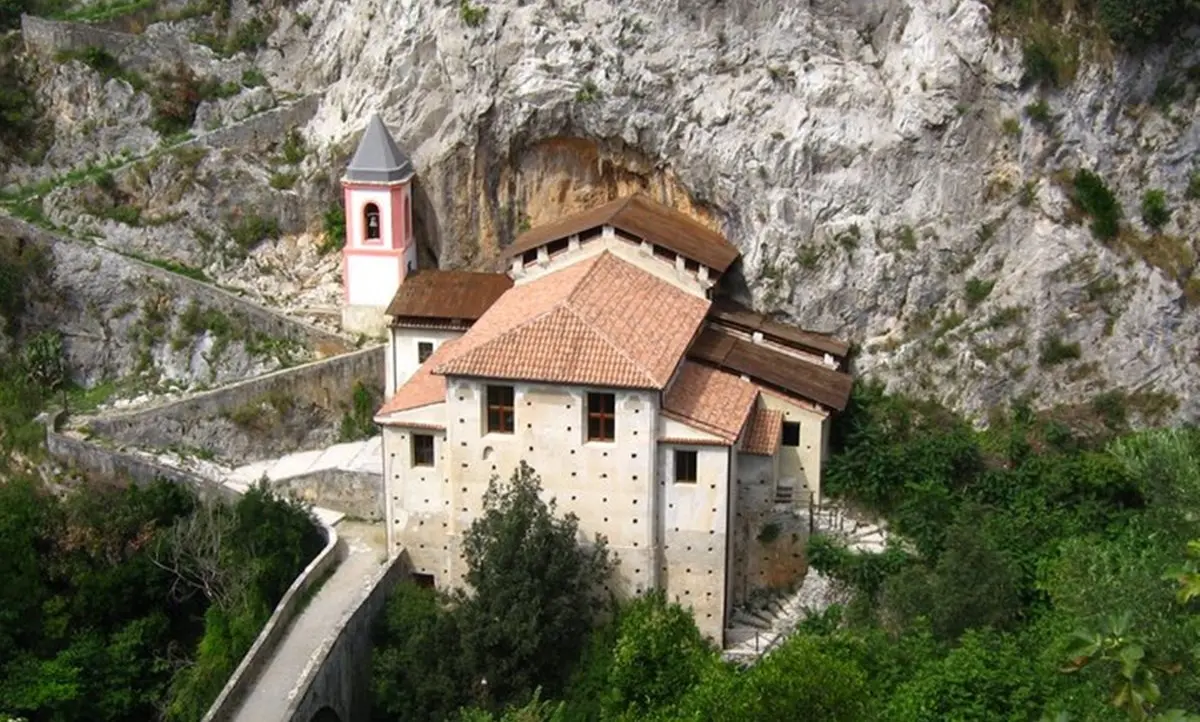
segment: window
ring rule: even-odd
[[[433,342],[418,342],[418,362],[423,363],[433,354]]]
[[[380,220],[380,213],[377,205],[373,203],[367,203],[364,208],[364,219],[367,239],[377,239],[381,238]]]
[[[790,447],[798,447],[800,444],[800,424],[797,422],[783,422],[782,429],[782,445]]]
[[[588,393],[587,398],[587,440],[592,441],[613,441],[615,437],[615,395],[610,393]]]
[[[514,390],[512,386],[487,386],[487,432],[492,433],[513,433],[514,427]]]
[[[434,466],[434,436],[425,434],[413,434],[412,439],[412,466],[416,467],[421,466]]]
[[[428,589],[432,589],[435,588],[435,579],[432,574],[422,573],[412,573],[411,576],[412,580],[417,586]]]
[[[674,453],[674,478],[675,482],[688,483],[693,483],[697,481],[697,451],[692,451],[676,450]]]

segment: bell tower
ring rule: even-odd
[[[411,183],[414,173],[411,161],[398,147],[378,114],[370,118],[357,150],[342,179],[346,234],[343,255],[344,303],[342,313],[343,330],[379,336],[386,327],[386,309],[407,274],[417,269],[417,250],[412,231],[411,202]]]

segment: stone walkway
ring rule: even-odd
[[[741,664],[752,664],[784,641],[806,617],[822,612],[834,603],[842,602],[841,593],[830,580],[815,569],[809,568],[800,587],[790,594],[777,596],[755,606],[736,610],[732,617],[733,626],[726,630],[726,647],[723,654],[725,660]],[[814,512],[814,527],[816,532],[839,538],[846,543],[849,550],[861,553],[877,553],[886,549],[887,531],[883,526],[855,519],[840,509],[831,507]]]
[[[386,545],[383,525],[344,521],[335,528],[347,546],[347,554],[292,623],[272,655],[270,663],[255,680],[248,695],[232,718],[234,722],[284,722],[284,713],[291,699],[298,693],[297,684],[311,666],[319,662],[315,657],[328,636],[337,629],[342,619],[361,598],[365,587],[369,585],[386,559]]]
[[[297,452],[275,459],[256,462],[229,471],[228,478],[232,481],[245,484],[253,484],[265,475],[269,481],[280,481],[323,471],[337,470],[382,475],[382,460],[381,437],[376,436],[364,441],[344,443],[317,450]]]

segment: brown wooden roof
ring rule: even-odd
[[[652,200],[641,194],[634,194],[533,229],[520,235],[505,253],[510,257],[600,226],[611,225],[625,232],[667,249],[723,273],[741,253],[723,235],[706,227],[684,214]]]
[[[838,358],[839,362],[849,351],[849,343],[823,333],[808,331],[772,320],[766,316],[755,312],[728,298],[719,298],[714,300],[708,315],[710,319],[752,333],[757,331],[777,342],[803,350],[820,353],[828,353]]]
[[[503,294],[513,286],[512,280],[505,274],[473,272],[450,270],[418,270],[405,278],[387,309],[387,314],[398,320],[402,318],[457,320],[475,321]]]
[[[750,377],[838,411],[843,410],[848,402],[852,380],[849,374],[795,358],[766,346],[745,341],[709,325],[700,335],[689,350],[688,355],[692,359],[709,363]]]

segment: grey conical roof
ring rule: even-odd
[[[398,147],[378,114],[373,114],[368,123],[357,150],[347,169],[345,176],[346,180],[372,182],[391,182],[404,180],[414,173],[411,161]]]

